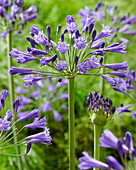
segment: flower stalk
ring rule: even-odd
[[[68,113],[69,117],[68,115],[69,132],[69,170],[75,170],[75,121],[74,106],[74,77],[70,77],[68,80],[68,94],[69,92],[68,106],[69,108]]]
[[[8,73],[9,85],[10,101],[10,108],[12,113],[14,112],[13,109],[13,105],[12,107],[15,98],[14,95],[14,77],[12,76]],[[13,66],[12,61],[12,59],[9,55],[9,54],[12,49],[12,32],[9,32],[7,36],[7,53],[8,67],[8,71],[9,71],[11,66]],[[22,170],[23,169],[22,164],[21,157],[18,156],[18,166],[19,170]],[[17,155],[20,155],[20,151],[19,146],[16,146],[16,149]],[[17,136],[15,136],[14,137],[14,143],[17,143]],[[16,131],[14,131],[15,127],[16,128],[14,124],[13,128],[14,134],[15,135]]]

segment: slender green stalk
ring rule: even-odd
[[[8,79],[9,77],[9,86],[10,102],[10,109],[12,113],[14,113],[13,108],[13,103],[15,98],[14,97],[14,83],[13,76],[12,76],[8,73],[9,76]],[[8,67],[8,71],[9,72],[11,66],[13,66],[12,61],[12,59],[9,55],[9,54],[12,49],[12,32],[9,32],[8,36],[7,37],[7,53]],[[18,166],[19,170],[23,170],[21,158],[19,156],[18,158]],[[19,146],[16,146],[16,149],[17,155],[20,155],[20,151]],[[14,137],[14,142],[17,143],[17,136]],[[14,130],[16,128],[14,124],[13,129]],[[14,132],[15,134],[15,131]]]
[[[100,160],[100,152],[99,139],[101,134],[101,130],[102,126],[96,125],[94,123],[94,159],[99,160]],[[93,168],[93,170],[99,170],[99,168]]]
[[[68,117],[69,121],[68,119],[69,129],[69,170],[75,170],[75,121],[74,106],[74,77],[72,77],[67,80],[69,80],[68,87],[69,96],[68,103],[69,110],[68,113],[69,116]]]

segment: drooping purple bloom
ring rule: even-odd
[[[130,31],[130,26],[128,25],[124,25],[120,30],[119,28],[119,33],[122,33],[120,32],[124,33],[128,31]]]
[[[37,33],[39,34],[34,36],[34,41],[35,39],[36,43],[39,43],[44,45],[48,45],[48,41],[47,37],[43,34],[44,33],[40,31]]]
[[[74,46],[76,49],[80,49],[81,50],[86,47],[87,43],[85,42],[87,42],[87,38],[80,37],[77,39],[75,39],[75,43]]]
[[[10,72],[9,70],[10,75],[16,75],[14,74],[22,75],[33,74],[37,74],[37,72],[36,71],[32,71],[31,69],[22,68],[10,67]]]
[[[32,37],[33,35],[33,38],[35,34],[37,34],[37,36],[40,31],[37,25],[32,25],[34,26],[30,26],[30,30],[31,32],[30,33]]]
[[[13,118],[15,116],[11,115],[11,111],[9,109],[6,113],[6,115],[4,117],[5,120],[9,120]]]
[[[69,44],[68,44],[65,42],[58,42],[58,45],[56,49],[58,51],[62,54],[66,53],[69,49]]]
[[[115,86],[117,84],[116,79],[110,77],[106,75],[101,74],[101,78],[102,76],[107,82],[113,86]]]
[[[16,93],[27,93],[27,91],[23,88],[21,86],[17,86],[16,89]]]
[[[8,95],[8,91],[6,90],[2,90],[0,101],[0,111],[3,106],[4,109],[4,104],[6,99]]]
[[[61,23],[60,25],[58,25],[57,32],[58,34],[61,28]]]
[[[126,72],[123,72],[115,71],[113,72],[108,72],[108,74],[117,76],[121,78],[125,78],[126,76]]]
[[[29,97],[31,97],[35,99],[36,100],[38,100],[40,93],[41,92],[35,91],[31,93]]]
[[[109,169],[109,166],[106,164],[97,160],[96,160],[93,158],[89,156],[88,152],[84,151],[85,152],[82,152],[84,156],[80,158],[79,159],[80,163],[81,162],[78,166],[78,168],[83,169],[89,169],[95,167],[96,168]]]
[[[57,61],[57,64],[56,65],[59,71],[65,71],[63,70],[67,69],[67,62],[65,61]]]
[[[113,44],[105,48],[104,51],[113,52],[122,54],[126,54],[126,51],[122,51],[126,49],[126,45],[125,47],[124,43],[120,44],[121,45],[114,43],[116,44]]]
[[[92,56],[92,57],[88,59],[88,62],[90,66],[90,69],[95,69],[97,67],[101,67],[101,66],[98,62],[100,61],[95,57],[97,56]]]
[[[124,170],[124,169],[120,163],[119,163],[117,159],[112,156],[108,156],[107,158],[106,156],[106,161],[108,165],[112,168],[116,170]]]
[[[68,32],[71,34],[75,33],[78,29],[78,25],[74,22],[69,23],[71,24],[66,24]]]
[[[59,96],[59,99],[64,100],[62,99],[68,100],[68,93],[57,93],[57,96]]]
[[[37,120],[30,124],[25,125],[24,127],[27,128],[33,128],[31,129],[40,128],[46,128],[43,126],[47,125],[46,118],[45,117],[39,120]]]
[[[111,17],[112,15],[113,17],[113,6],[109,5],[107,7],[107,11]]]
[[[42,77],[36,77],[29,75],[27,75],[23,78],[21,78],[25,81],[24,86],[26,87],[30,87],[31,85],[36,83],[37,81],[42,80]]]
[[[51,111],[51,107],[49,102],[44,102],[46,103],[42,104],[42,110],[43,112],[47,112]]]
[[[117,108],[117,110],[118,114],[122,114],[124,112],[130,112],[132,111],[128,110],[132,105],[133,104],[129,104],[129,105]]]
[[[56,54],[52,57],[42,57],[40,60],[40,61],[42,65],[47,65],[51,60],[52,62],[52,63],[57,59],[57,55]]]
[[[122,63],[108,64],[103,64],[103,66],[104,66],[115,71],[122,70],[128,70],[128,62],[126,61]]]
[[[51,144],[52,139],[50,135],[49,129],[46,127],[44,132],[39,133],[34,135],[28,136],[27,139],[31,139],[27,142],[27,147],[26,154],[28,154],[28,152],[29,152],[31,148],[31,144],[34,143],[40,143],[47,144]]]
[[[22,117],[20,117],[17,121],[17,122],[21,122],[22,121],[28,119],[39,117],[40,115],[39,116],[40,110],[38,109],[34,109],[34,110],[27,114]]]
[[[48,87],[48,91],[51,92],[55,92],[56,90],[55,86],[51,85],[49,86]]]
[[[7,131],[11,128],[10,127],[11,122],[6,119],[3,119],[3,121],[0,117],[0,130]]]
[[[104,49],[102,48],[99,49],[94,51],[89,52],[91,53],[90,54],[103,56],[105,55]]]
[[[74,20],[74,16],[72,15],[73,16],[69,15],[66,17],[66,21],[70,24],[72,22],[76,22]]]
[[[88,74],[89,72],[87,71],[91,69],[90,68],[89,62],[84,62],[79,64],[78,65],[78,69],[80,73],[84,74]]]
[[[61,113],[60,115],[55,109],[53,112],[54,116],[54,120],[57,121],[61,121],[62,119]]]
[[[47,54],[49,53],[42,50],[40,50],[33,48],[32,49],[32,55],[37,56],[49,55]]]
[[[124,24],[129,24],[133,25],[136,21],[136,16],[134,15],[131,16],[126,20],[122,23]]]
[[[18,97],[20,105],[24,105],[28,104],[32,102],[32,100],[24,96],[20,97]]]

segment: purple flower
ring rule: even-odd
[[[42,57],[40,60],[40,61],[42,65],[47,65],[51,60],[52,62],[52,63],[57,59],[57,55],[56,54],[52,57]]]
[[[78,168],[83,169],[89,169],[95,167],[96,168],[109,169],[109,166],[106,164],[97,160],[96,160],[93,158],[89,156],[88,152],[84,151],[85,152],[82,152],[84,156],[80,158],[79,159],[80,163],[81,162],[78,166]]]
[[[66,21],[70,24],[72,22],[76,22],[74,20],[74,16],[72,15],[73,16],[69,15],[66,17]]]
[[[56,86],[56,87],[60,87],[68,85],[68,79],[64,79],[63,81],[57,83]]]
[[[105,55],[104,49],[100,48],[100,49],[93,51],[90,52],[90,54],[103,56]]]
[[[31,99],[27,98],[24,96],[22,97],[17,98],[19,99],[19,100],[20,105],[25,105],[31,103],[33,101]]]
[[[68,110],[68,106],[61,106],[62,109],[67,110]]]
[[[99,39],[101,39],[105,37],[112,36],[111,31],[109,26],[106,26],[102,25],[103,27],[103,29],[101,33],[95,37],[95,41]]]
[[[8,91],[6,90],[2,90],[0,101],[0,111],[3,106],[4,109],[4,104],[6,99],[8,95]]]
[[[24,86],[26,87],[30,87],[31,85],[36,83],[37,81],[42,80],[42,77],[35,77],[30,75],[26,75],[25,78],[21,78],[25,81]]]
[[[22,75],[33,74],[37,74],[37,72],[36,71],[32,71],[31,69],[22,68],[10,67],[10,72],[9,70],[10,75],[16,75],[14,74]]]
[[[31,93],[29,97],[32,97],[36,100],[38,100],[40,93],[41,92],[35,91],[32,93]]]
[[[27,93],[27,91],[23,88],[21,86],[17,86],[16,89],[16,93]]]
[[[43,34],[44,33],[40,31],[37,33],[39,34],[34,36],[34,41],[35,39],[36,43],[39,43],[44,45],[48,45],[48,41],[47,37]]]
[[[51,111],[51,107],[49,102],[44,102],[46,103],[42,104],[42,110],[43,112],[47,112]]]
[[[136,16],[134,15],[131,16],[126,20],[122,23],[124,24],[129,24],[133,25],[136,21]]]
[[[39,115],[40,111],[39,109],[34,109],[34,110],[27,114],[21,117],[16,121],[19,122],[20,122],[27,119],[35,118],[41,116]]]
[[[105,42],[100,39],[99,39],[95,41],[94,41],[91,46],[91,49],[96,49],[103,48],[105,46]]]
[[[131,111],[127,109],[129,108],[133,105],[132,104],[128,104],[130,105],[120,107],[118,108],[117,109],[118,114],[122,114],[124,112],[131,112]]]
[[[126,61],[122,63],[110,64],[104,64],[102,65],[108,68],[116,71],[121,70],[128,70],[128,62]]]
[[[78,29],[78,25],[74,22],[69,23],[71,24],[66,24],[68,32],[71,34],[75,33]]]
[[[91,69],[90,68],[89,62],[85,61],[87,62],[85,62],[78,64],[78,69],[80,73],[84,74],[88,74],[89,72],[87,71]]]
[[[104,51],[113,52],[122,54],[126,54],[126,51],[122,51],[127,48],[126,47],[124,44],[125,43],[123,43],[119,45],[118,43],[115,43],[111,45],[104,49]]]
[[[4,115],[4,120],[9,120],[13,118],[15,116],[11,115],[11,111],[9,109],[6,113],[5,117]]]
[[[49,55],[47,54],[49,53],[42,50],[40,50],[33,48],[32,49],[32,55],[37,56]]]
[[[13,104],[14,112],[17,112],[18,111],[19,103],[19,99],[17,99]]]
[[[7,131],[11,128],[10,127],[11,122],[6,119],[3,119],[3,121],[0,117],[0,130]]]
[[[126,72],[121,72],[115,71],[113,72],[108,72],[108,74],[117,76],[121,78],[125,78],[126,76]]]
[[[110,77],[106,75],[101,74],[101,78],[102,76],[107,82],[113,86],[115,86],[117,84],[116,79]]]
[[[136,118],[136,111],[132,112],[132,115],[135,120]]]
[[[62,118],[61,114],[59,114],[55,109],[53,112],[54,116],[54,120],[57,121],[62,121]]]
[[[106,156],[106,161],[108,165],[112,168],[116,170],[124,170],[124,169],[120,163],[119,163],[117,159],[112,156],[108,156],[107,158]]]
[[[123,26],[121,29],[119,29],[120,34],[122,31],[122,33],[126,32],[130,30],[130,26],[128,25]]]
[[[130,41],[129,40],[124,38],[120,38],[120,42],[121,41],[125,44],[130,44]]]
[[[32,37],[33,35],[33,38],[35,34],[37,34],[37,36],[40,31],[37,25],[32,25],[34,26],[30,26],[30,30],[31,32],[30,33]]]
[[[59,96],[59,99],[64,100],[62,99],[68,100],[68,94],[66,93],[57,93],[57,96]]]
[[[87,43],[87,38],[80,37],[77,39],[75,39],[75,42],[74,47],[77,49],[83,50],[81,49],[85,48],[86,44],[87,45],[86,41]]]
[[[27,128],[33,128],[31,129],[40,128],[46,128],[43,126],[47,125],[46,118],[45,117],[39,120],[37,120],[30,124],[25,125],[24,127]]]
[[[31,139],[27,142],[27,146],[26,155],[30,150],[31,148],[31,144],[34,143],[40,143],[47,144],[51,144],[52,139],[50,135],[49,129],[47,128],[45,128],[45,131],[34,135],[28,136],[27,139]]]
[[[51,92],[55,92],[56,90],[55,86],[51,85],[49,86],[48,87],[48,91]]]
[[[58,33],[59,33],[61,28],[61,25],[62,24],[58,25],[57,32]]]
[[[108,5],[107,7],[107,11],[111,17],[112,15],[113,17],[113,6]]]
[[[97,56],[92,56],[92,57],[88,59],[88,62],[90,66],[90,69],[95,69],[97,67],[101,67],[101,66],[98,62],[100,61],[95,57]]]
[[[58,45],[56,49],[58,51],[62,54],[66,53],[69,49],[68,45],[69,46],[70,45],[65,42],[58,42]]]
[[[63,70],[67,69],[67,62],[65,61],[57,61],[57,64],[56,65],[59,71],[65,71]]]

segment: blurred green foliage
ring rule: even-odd
[[[25,5],[27,9],[31,4],[36,5],[38,10],[38,19],[30,22],[24,30],[23,33],[18,35],[15,32],[13,36],[14,37],[13,46],[19,50],[25,51],[26,47],[29,45],[25,37],[30,35],[29,34],[30,25],[36,24],[40,29],[46,31],[46,28],[49,24],[52,28],[51,33],[52,39],[55,39],[56,34],[52,34],[56,31],[58,25],[62,24],[64,27],[66,22],[65,19],[67,15],[74,15],[77,23],[80,23],[80,19],[77,15],[80,9],[86,6],[93,9],[98,1],[99,0],[90,0],[92,1],[84,0],[68,0],[34,0],[28,1],[24,0]],[[33,145],[32,149],[29,155],[22,158],[24,165],[24,170],[35,169],[45,170],[44,169],[50,170],[54,169],[59,170],[64,170],[68,169],[68,134],[67,113],[62,113],[63,117],[63,122],[54,122],[53,117],[51,117],[48,123],[53,141],[51,146],[46,146],[41,144]],[[89,92],[99,91],[99,77],[79,76],[81,77],[76,77],[75,88],[75,103],[76,125],[76,162],[78,165],[78,158],[82,155],[82,151],[86,150],[93,156],[93,125],[91,124],[85,103]],[[125,113],[119,116],[116,112],[113,122],[109,124],[105,127],[111,130],[118,137],[123,138],[126,131],[130,131],[132,133],[134,140],[134,145],[136,148],[136,122],[129,113]],[[132,43],[127,46],[127,55],[123,56],[119,54],[109,54],[107,58],[107,62],[121,62],[127,60],[129,64],[130,69],[135,69],[136,59],[136,55],[135,51],[136,47],[136,37],[131,37],[130,35],[129,39]],[[0,91],[8,88],[7,83],[7,71],[6,48],[6,41],[0,38]],[[106,5],[117,5],[121,15],[130,12],[136,15],[136,9],[135,11],[136,1],[134,0],[107,0],[103,1]],[[104,97],[108,97],[112,99],[115,106],[118,107],[121,102],[125,105],[132,102],[122,94],[114,91],[108,83],[105,83],[106,93]],[[11,157],[0,155],[0,169],[3,170],[13,169],[17,169],[17,163],[15,157]],[[114,151],[102,148],[102,160],[104,161],[106,156],[111,153],[116,154]],[[23,82],[19,76],[15,76],[15,83],[18,85],[23,85]],[[26,136],[34,132],[26,131],[22,135]],[[33,67],[33,64],[29,63],[24,67]],[[13,65],[17,66],[21,66],[14,61]],[[9,152],[13,153],[16,151],[12,148]],[[22,147],[21,150],[24,151],[26,147]],[[39,67],[35,63],[35,69]],[[60,107],[59,106],[56,102],[56,106]]]

